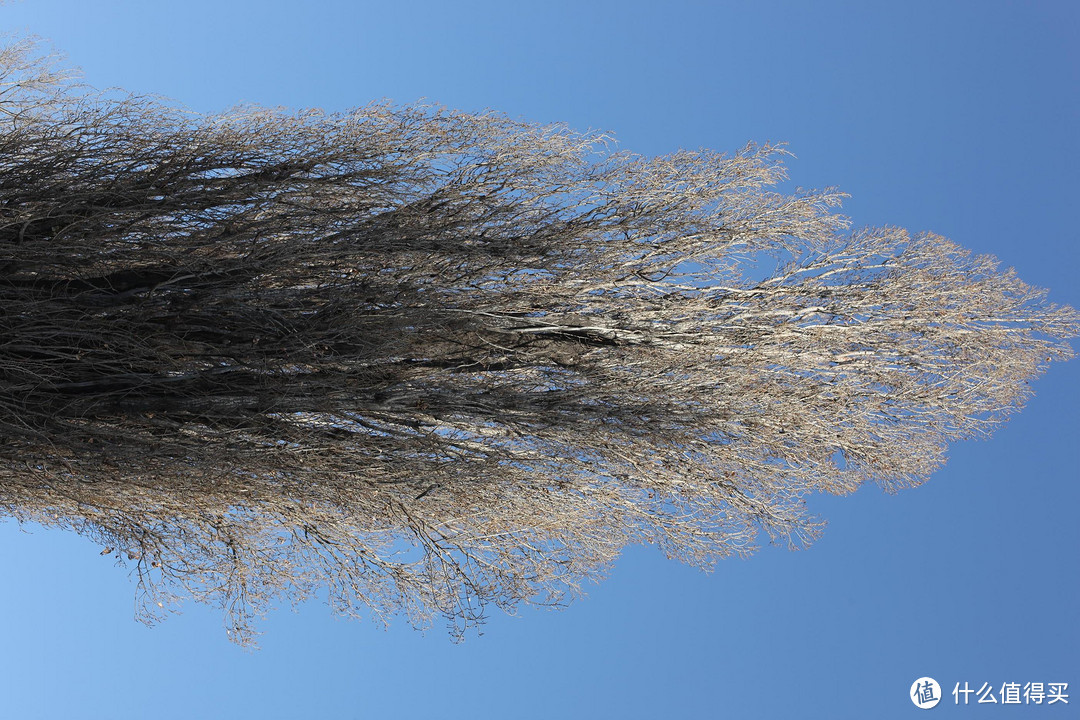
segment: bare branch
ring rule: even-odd
[[[1078,313],[942,238],[887,228],[849,232],[834,190],[780,194],[782,148],[750,145],[731,155],[686,151],[651,159],[613,150],[608,137],[433,106],[372,105],[343,115],[241,108],[219,116],[196,116],[149,98],[103,96],[78,86],[23,43],[0,50],[0,509],[10,516],[87,533],[133,566],[148,619],[178,596],[221,605],[234,639],[250,642],[253,620],[278,597],[300,599],[326,587],[338,612],[404,615],[421,625],[440,615],[460,631],[481,621],[489,607],[562,603],[631,543],[656,543],[672,556],[700,565],[752,551],[761,533],[796,546],[811,541],[820,529],[801,501],[810,492],[846,493],[869,481],[892,489],[921,482],[941,463],[948,442],[987,433],[1027,398],[1030,381],[1053,360],[1069,357]],[[776,272],[764,280],[745,276],[746,260],[763,254],[777,258]]]

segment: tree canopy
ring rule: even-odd
[[[254,618],[278,598],[298,600],[324,591],[341,613],[404,614],[419,625],[441,616],[459,631],[481,621],[488,607],[560,603],[632,543],[656,543],[670,556],[701,565],[752,551],[762,535],[800,546],[821,530],[801,502],[809,492],[847,493],[870,481],[892,490],[925,481],[954,440],[986,434],[1029,396],[1029,383],[1051,360],[1068,358],[1079,317],[997,265],[938,236],[882,227],[850,231],[836,190],[781,192],[783,146],[749,145],[729,155],[699,149],[651,159],[618,150],[606,135],[439,107],[375,104],[342,114],[243,107],[216,116],[191,113],[158,99],[92,91],[67,77],[25,41],[0,50],[0,514],[88,534],[133,567],[149,618],[179,597],[222,605],[233,638],[248,642]]]

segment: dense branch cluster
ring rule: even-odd
[[[375,105],[339,115],[243,108],[216,117],[190,114],[152,99],[95,95],[58,75],[24,43],[0,51],[0,513],[87,533],[131,562],[151,610],[173,593],[223,605],[237,640],[248,640],[251,618],[278,596],[300,598],[324,591],[341,612],[405,613],[418,623],[441,615],[460,628],[480,621],[487,606],[557,602],[631,543],[652,543],[693,564],[751,550],[760,532],[801,545],[819,529],[800,504],[810,491],[845,493],[870,480],[893,488],[921,481],[940,463],[949,441],[983,433],[1024,401],[1030,380],[1052,359],[1067,357],[1078,318],[985,257],[974,257],[940,237],[881,228],[849,233],[834,191],[780,194],[782,148],[752,145],[728,157],[703,150],[649,159],[613,150],[604,136],[435,107]],[[764,278],[746,271],[761,256],[775,259]]]

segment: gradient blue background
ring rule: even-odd
[[[812,498],[811,506],[831,521],[823,540],[803,553],[768,547],[750,560],[724,562],[710,575],[667,560],[651,547],[628,550],[608,579],[563,613],[524,609],[517,617],[493,616],[481,635],[454,646],[438,626],[424,635],[399,622],[386,631],[374,623],[338,621],[319,602],[271,614],[257,654],[228,644],[217,613],[197,606],[151,630],[133,622],[133,583],[96,547],[76,536],[0,522],[0,716],[16,718],[413,717],[466,718],[897,718],[922,716],[907,697],[913,679],[928,674],[943,684],[947,698],[928,717],[1075,717],[1080,703],[1077,447],[1080,360],[1057,366],[1035,384],[1036,398],[989,441],[956,445],[947,466],[922,487],[890,497],[871,487],[847,498]],[[789,163],[795,185],[837,185],[854,196],[845,206],[857,225],[890,224],[941,233],[980,253],[993,253],[1030,283],[1051,288],[1053,300],[1079,306],[1080,3],[926,2],[542,2],[348,2],[26,0],[0,8],[0,28],[47,36],[84,70],[88,83],[163,94],[200,111],[222,110],[238,102],[342,109],[386,97],[402,103],[426,98],[467,110],[493,108],[515,116],[616,132],[623,148],[650,154],[703,146],[733,150],[749,140],[784,140],[799,157]],[[1070,682],[1070,706],[955,705],[949,692],[956,683],[1040,682]]]

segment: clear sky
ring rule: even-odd
[[[710,575],[665,559],[654,548],[629,549],[606,581],[564,612],[524,609],[515,617],[493,616],[482,634],[455,646],[438,626],[424,635],[407,626],[337,620],[318,602],[272,614],[262,625],[261,651],[246,653],[227,642],[218,613],[194,605],[151,630],[134,622],[134,583],[92,544],[75,536],[0,522],[0,717],[39,718],[724,718],[1076,717],[1080,703],[1080,534],[1077,448],[1080,366],[1079,360],[1055,366],[1035,385],[1036,397],[989,441],[956,445],[947,466],[922,487],[891,496],[869,486],[850,498],[812,498],[811,507],[831,520],[824,538],[804,552],[768,547],[751,559],[723,562]],[[425,97],[462,110],[496,109],[517,117],[613,131],[624,148],[649,155],[702,146],[733,151],[749,140],[787,141],[798,158],[789,163],[794,184],[838,186],[853,196],[846,206],[856,225],[888,224],[938,232],[977,252],[994,254],[1058,302],[1080,306],[1080,181],[1080,2],[925,2],[409,2],[230,0],[25,0],[0,8],[0,27],[49,37],[95,85],[162,94],[200,111],[222,110],[238,102],[342,109],[384,97],[405,103]],[[966,682],[975,690],[985,683],[1069,682],[1069,706],[953,705],[952,688]],[[939,680],[946,697],[934,710],[919,710],[908,698],[910,684],[923,675]]]

